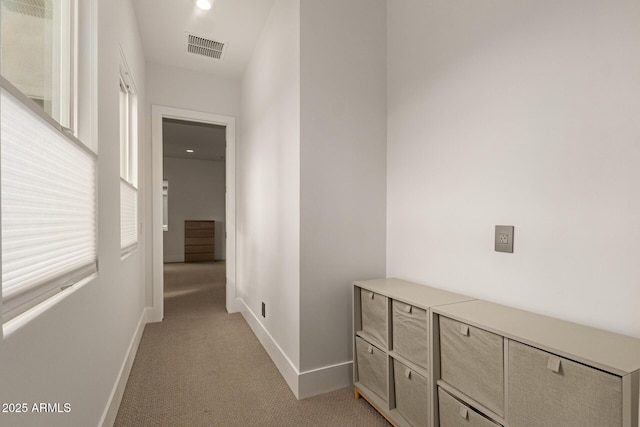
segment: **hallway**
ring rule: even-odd
[[[296,400],[286,383],[265,351],[240,314],[227,314],[224,305],[224,280],[225,266],[223,262],[190,264],[165,264],[165,318],[163,322],[147,324],[142,339],[116,420],[115,426],[167,425],[166,426],[386,426],[387,422],[363,400],[354,400],[351,387],[300,401]]]

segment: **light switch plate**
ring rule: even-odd
[[[495,251],[500,252],[513,253],[513,248],[514,226],[496,225],[495,228]]]

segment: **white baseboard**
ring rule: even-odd
[[[351,361],[307,371],[300,373],[273,338],[243,300],[237,299],[237,306],[242,315],[278,369],[297,399],[302,399],[346,387],[352,384],[352,370],[353,362]]]
[[[226,305],[227,312],[230,314],[241,312],[243,308],[245,305],[242,301],[242,300],[235,298],[237,299],[228,299]]]
[[[163,263],[184,263],[184,254],[180,255],[181,254],[166,254],[165,252],[164,256]]]
[[[291,361],[282,350],[277,343],[242,299],[237,299],[239,311],[271,358],[297,399],[298,397],[298,377],[299,373]]]
[[[152,309],[148,307],[143,310],[133,337],[132,338],[126,355],[106,406],[100,421],[99,426],[106,427],[110,427],[114,425],[117,414],[125,389],[130,372],[141,340],[145,325],[152,317]]]
[[[353,384],[353,361],[346,362],[299,373],[299,386],[298,399],[303,399],[332,391],[349,386]]]
[[[155,320],[155,312],[154,307],[145,307],[144,312],[145,324],[157,322],[157,320]],[[162,322],[162,319],[158,320]]]
[[[154,323],[163,321],[163,313],[164,305],[161,306],[163,307],[148,307],[144,310],[148,310],[146,312],[146,323]]]

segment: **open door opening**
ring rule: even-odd
[[[235,261],[235,118],[227,116],[161,106],[152,106],[153,230],[153,321],[161,321],[165,314],[165,293],[171,299],[170,306],[181,307],[179,301],[198,297],[198,292],[210,292],[202,287],[206,275],[217,283],[226,295],[222,299],[227,312],[235,312]],[[165,263],[167,263],[167,283],[165,283]],[[193,283],[184,283],[191,278]]]
[[[226,211],[225,207],[226,177],[225,172],[226,126],[209,123],[162,118],[163,140],[163,209],[164,317],[191,315],[200,310],[224,310],[225,298],[225,238]]]

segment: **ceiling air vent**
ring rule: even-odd
[[[200,55],[219,60],[223,58],[225,43],[213,40],[187,33],[187,52]]]

